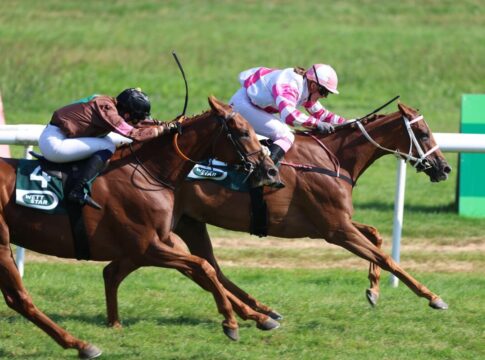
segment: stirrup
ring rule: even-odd
[[[275,189],[280,189],[285,187],[285,184],[279,179],[277,180],[270,185],[268,186]]]
[[[101,210],[102,208],[101,206],[88,195],[86,194],[84,198],[84,202],[85,204],[90,206],[98,210]]]
[[[68,200],[72,202],[75,202],[81,205],[88,205],[98,210],[102,210],[102,207],[96,202],[87,194],[73,192],[71,191],[68,196]]]

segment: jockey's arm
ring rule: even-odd
[[[345,123],[347,120],[341,116],[331,112],[322,106],[320,102],[317,101],[313,103],[307,102],[303,104],[305,108],[314,118],[318,119],[317,123],[320,122],[325,122],[329,123],[333,125],[337,125]]]
[[[97,102],[96,105],[98,111],[111,130],[119,134],[136,141],[146,141],[162,135],[168,132],[166,124],[148,126],[134,127],[127,123],[119,114],[115,106],[109,102]]]
[[[282,120],[287,124],[291,126],[300,126],[313,129],[316,128],[318,122],[318,118],[306,115],[297,109],[298,90],[290,85],[280,85],[274,89],[273,94],[279,112]]]

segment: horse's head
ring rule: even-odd
[[[253,128],[241,115],[233,111],[231,107],[219,101],[215,97],[211,96],[209,102],[213,112],[217,114],[222,121],[222,126],[226,136],[219,136],[214,146],[215,155],[219,160],[231,163],[242,163],[249,176],[250,174],[251,186],[255,187],[274,184],[278,177],[278,170],[268,155],[264,152]]]
[[[438,182],[447,179],[451,169],[436,142],[430,129],[422,116],[415,110],[402,104],[398,104],[399,110],[401,112],[407,132],[409,136],[409,149],[401,149],[401,152],[411,154],[408,158],[409,162],[419,171],[424,171],[429,177],[432,182]]]

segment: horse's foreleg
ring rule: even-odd
[[[121,324],[118,311],[118,303],[117,299],[118,295],[118,289],[121,282],[132,272],[139,268],[134,262],[127,258],[119,260],[115,260],[108,264],[103,270],[103,274],[105,289],[105,293],[107,309],[108,325],[112,327],[121,328]]]
[[[233,309],[230,302],[227,297],[224,288],[217,278],[214,268],[204,259],[177,250],[163,242],[153,241],[144,253],[142,258],[137,259],[137,263],[141,266],[156,266],[176,269],[197,283],[198,285],[212,293],[217,305],[218,311],[224,316],[223,327],[224,333],[233,340],[239,340],[237,321],[233,313]],[[177,235],[170,233],[170,238]]]
[[[97,347],[74,337],[55,323],[35,306],[30,296],[25,288],[24,288],[9,245],[0,245],[0,288],[8,306],[22,315],[41,329],[57,342],[61,346],[66,349],[77,349],[79,357],[85,359],[90,359],[98,356],[102,353]]]
[[[366,291],[366,295],[367,299],[372,306],[376,305],[379,297],[380,291],[380,282],[381,268],[373,262],[369,262],[369,271],[368,278],[370,282],[370,287]],[[383,240],[377,229],[373,227],[353,221],[353,225],[373,244],[380,250],[382,245]]]
[[[433,293],[401,268],[391,257],[384,253],[361,234],[359,230],[352,224],[348,223],[343,225],[341,229],[332,232],[325,238],[330,242],[343,247],[362,258],[372,262],[379,266],[383,269],[390,272],[400,279],[404,283],[414,292],[419,296],[428,299],[431,307],[439,309],[447,309],[447,304],[442,301],[439,296]]]
[[[181,237],[188,247],[191,253],[207,260],[214,268],[217,274],[219,280],[227,290],[235,296],[230,298],[235,310],[240,317],[245,320],[250,319],[257,321],[259,327],[267,328],[265,324],[269,323],[268,316],[274,320],[282,319],[281,315],[267,306],[260,302],[240,288],[224,275],[215,257],[211,241],[207,229],[206,224],[183,215],[174,231]],[[261,316],[263,314],[267,316]]]

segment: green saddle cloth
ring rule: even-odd
[[[20,159],[17,169],[16,186],[16,203],[20,205],[45,211],[52,214],[65,214],[66,210],[64,203],[64,193],[62,179],[50,175],[43,171],[38,160],[32,160]]]
[[[213,181],[226,188],[231,190],[243,192],[249,192],[250,187],[247,181],[247,174],[238,171],[228,164],[215,160],[210,160],[201,164],[196,164],[187,177],[186,180],[191,181],[208,180]]]

